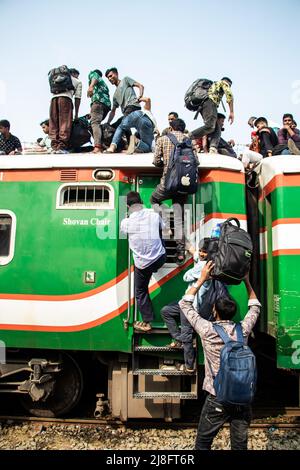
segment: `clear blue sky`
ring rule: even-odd
[[[231,126],[227,123],[224,136],[242,143],[248,142],[249,131],[247,120],[250,115],[263,115],[280,123],[283,112],[292,112],[300,125],[300,91],[299,34],[300,0],[294,0],[213,0],[126,0],[103,1],[99,0],[53,0],[49,1],[33,0],[0,0],[2,52],[0,66],[0,118],[11,120],[12,132],[23,141],[34,140],[41,135],[39,122],[48,117],[50,95],[47,74],[50,68],[64,64],[78,68],[81,73],[80,78],[83,82],[83,95],[80,114],[89,112],[89,101],[86,96],[88,72],[95,67],[103,71],[113,65],[119,69],[120,78],[127,75],[144,84],[146,96],[152,97],[152,107],[160,128],[166,127],[168,112],[175,109],[186,122],[189,130],[200,125],[201,117],[196,125],[192,114],[183,107],[184,92],[195,78],[218,79],[225,75],[232,78],[235,101],[235,123]]]

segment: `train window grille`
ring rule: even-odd
[[[107,185],[87,184],[78,184],[74,185],[71,184],[65,185],[60,189],[57,208],[98,209],[111,209],[113,204],[113,192],[111,187]]]
[[[15,215],[9,211],[8,212],[0,211],[0,266],[4,265],[9,263],[13,257],[14,253],[15,230],[16,220]]]

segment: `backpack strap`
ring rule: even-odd
[[[244,339],[243,335],[242,326],[240,322],[238,323],[237,323],[235,328],[237,336],[237,341],[239,342],[244,343]]]
[[[165,135],[169,138],[169,139],[174,145],[175,146],[179,143],[175,135],[171,133],[169,133]]]
[[[213,323],[213,327],[214,329],[221,338],[225,344],[228,342],[232,341],[231,340],[228,335],[225,331],[223,327],[222,326],[215,323]]]

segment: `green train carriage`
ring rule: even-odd
[[[154,331],[149,335],[137,335],[133,334],[132,324],[138,313],[134,304],[132,266],[127,240],[119,237],[119,224],[124,215],[126,192],[138,189],[146,206],[160,176],[158,170],[152,167],[152,155],[112,155],[107,165],[102,156],[71,155],[67,156],[42,156],[0,157],[0,224],[2,235],[0,246],[0,339],[5,342],[7,349],[7,363],[0,366],[0,392],[20,394],[26,407],[33,413],[39,415],[58,415],[67,413],[79,401],[84,383],[82,375],[86,362],[79,364],[76,359],[78,352],[84,352],[84,362],[95,356],[104,365],[106,372],[93,378],[100,390],[105,387],[112,415],[126,419],[136,417],[180,417],[182,400],[199,396],[197,375],[187,378],[181,371],[165,370],[161,366],[183,360],[181,356],[167,349],[170,340],[159,314],[161,308],[168,303],[181,297],[185,287],[181,277],[193,262],[190,258],[180,269],[174,262],[174,241],[167,241],[168,263],[151,278],[151,294],[155,311]],[[202,236],[209,236],[215,224],[235,215],[246,229],[245,183],[242,163],[230,157],[202,155],[200,165],[200,182],[198,194],[190,198],[185,217],[187,225],[197,241]],[[244,286],[233,286],[230,291],[239,303],[238,319],[247,311],[246,294]],[[198,347],[198,365],[203,363],[202,351]],[[170,219],[172,224],[172,211],[170,207]]]

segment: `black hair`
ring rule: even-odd
[[[186,128],[186,124],[185,123],[182,119],[178,118],[170,122],[170,126],[173,130],[178,131],[184,132],[185,128]]]
[[[69,71],[72,75],[72,73],[76,73],[76,74],[80,75],[80,72],[75,68],[69,68]]]
[[[218,315],[221,320],[231,320],[234,316],[236,312],[237,307],[236,302],[232,298],[226,297],[220,297],[215,303],[215,308]]]
[[[224,114],[220,113],[217,114],[217,119],[225,119],[226,117]]]
[[[170,112],[169,111],[168,116],[173,115],[174,115],[177,120],[178,118],[178,113],[176,112],[172,112],[174,111]]]
[[[291,120],[294,120],[293,115],[289,113],[285,113],[282,118],[283,121],[285,118],[291,118]]]
[[[105,73],[105,76],[108,77],[108,75],[111,71],[112,72],[116,74],[118,74],[118,71],[116,67],[112,67],[112,68],[107,69]]]
[[[0,126],[6,128],[10,129],[10,122],[7,120],[0,120]]]
[[[230,83],[230,87],[232,84],[232,80],[231,79],[227,77],[224,77],[220,80],[224,80]]]
[[[258,117],[255,121],[254,124],[256,127],[258,123],[263,121],[264,122],[267,124],[268,127],[268,122],[266,118],[261,116],[262,117]]]
[[[127,195],[127,205],[130,207],[136,204],[143,204],[143,202],[139,193],[135,191],[130,191]]]
[[[43,121],[40,123],[40,126],[45,125],[49,126],[49,119],[47,119]]]
[[[38,138],[37,141],[38,145],[43,139],[42,138]]]
[[[92,72],[95,72],[100,75],[101,78],[103,76],[102,72],[98,69],[96,69]]]
[[[199,250],[206,251],[208,251],[209,244],[210,240],[210,238],[206,237],[202,239],[201,239],[199,243]]]

